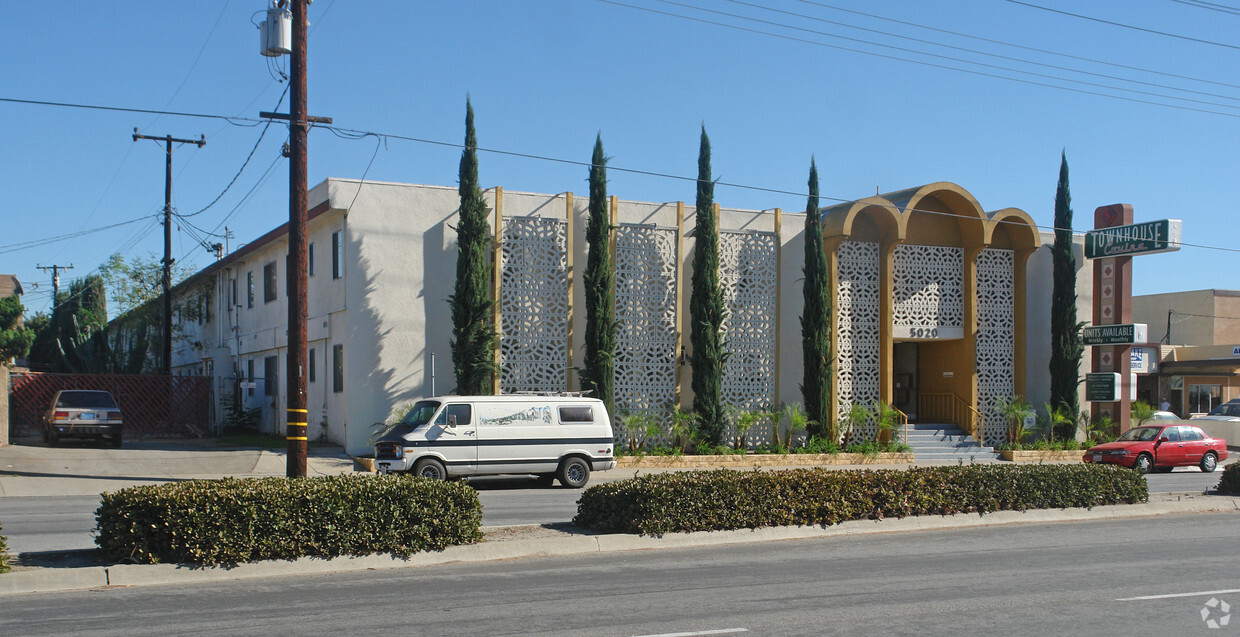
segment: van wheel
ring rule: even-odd
[[[415,465],[413,473],[415,476],[437,480],[445,480],[447,476],[445,467],[441,462],[433,458],[425,458],[418,461]]]
[[[574,456],[563,461],[558,472],[558,476],[559,480],[565,487],[577,489],[582,488],[588,482],[590,473],[590,468],[588,463],[580,457]]]

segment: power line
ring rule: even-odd
[[[265,121],[251,118],[198,113],[107,106],[73,103],[0,97],[0,102],[4,102],[46,106],[52,106],[116,112],[137,113],[199,118],[222,120],[234,125],[243,126],[237,122],[252,122],[251,127],[261,125]]]
[[[891,60],[992,78],[1117,100],[1234,118],[1240,118],[1240,114],[1166,103],[1065,86],[942,64],[837,45],[721,22],[629,4],[615,0],[595,0],[602,3],[711,25],[828,48],[867,55]],[[983,66],[987,65],[971,62]]]
[[[1079,14],[1034,4],[1018,0],[1004,0],[1010,3],[1089,21],[1152,34],[1226,48],[1240,50],[1239,46],[1208,40],[1145,28]]]
[[[916,28],[974,40],[1023,50],[1096,64],[1168,77],[1232,88],[1240,89],[1240,85],[1128,65],[1022,45],[1011,42],[989,38],[868,13],[811,0],[796,0],[806,4]]]
[[[118,223],[56,236],[25,241],[12,244],[0,245],[0,254],[5,254],[70,239],[127,225],[151,218],[148,216],[144,216],[138,218]]]
[[[1233,8],[1228,6],[1201,0],[1170,0],[1170,1],[1189,6],[1218,12],[1233,15],[1240,15],[1240,9]]]

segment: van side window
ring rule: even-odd
[[[471,424],[471,406],[468,404],[448,404],[435,422],[436,425],[448,425],[448,416],[455,416],[457,426]]]
[[[562,406],[558,408],[561,423],[594,423],[592,407],[588,406]]]

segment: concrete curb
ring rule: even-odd
[[[1187,494],[1162,494],[1153,502],[1133,505],[1113,505],[1082,509],[1060,509],[913,517],[898,519],[848,521],[829,527],[777,527],[729,531],[676,533],[657,537],[621,534],[597,535],[569,532],[553,537],[500,539],[402,558],[386,555],[270,561],[244,564],[233,567],[202,567],[168,564],[26,569],[0,575],[0,596],[40,592],[68,591],[113,586],[138,586],[219,582],[258,578],[351,571],[435,566],[441,564],[640,550],[684,548],[760,542],[1018,524],[1106,520],[1175,514],[1240,512],[1240,497]]]

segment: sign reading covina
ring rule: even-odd
[[[1153,221],[1125,226],[1117,226],[1087,231],[1085,238],[1085,257],[1090,258],[1102,258],[1179,251],[1181,241],[1181,220],[1170,219]]]

